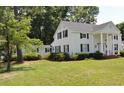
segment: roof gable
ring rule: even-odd
[[[110,28],[112,30],[110,31],[120,32],[118,28],[114,25],[112,21],[108,22],[98,25],[92,24],[88,24],[76,22],[62,21],[61,21],[54,35],[60,30],[58,29],[64,28],[62,29],[66,28],[70,30],[68,31],[77,32],[96,32],[101,31],[108,32],[106,31],[108,30],[104,31],[106,28]]]

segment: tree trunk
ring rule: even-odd
[[[17,51],[17,62],[19,63],[23,63],[23,58],[22,51],[19,45],[19,44],[16,45]]]
[[[7,57],[6,55],[7,59],[7,67],[6,71],[9,72],[10,72],[11,64],[10,56],[11,58],[10,53],[10,44],[8,36],[7,37],[7,42],[6,46],[7,50]]]
[[[21,49],[19,44],[17,42],[16,46],[17,50],[17,63],[23,63],[23,60],[22,49]],[[20,15],[18,14],[19,12],[18,13],[19,10],[19,6],[14,6],[14,12],[16,20],[18,18],[16,17]]]

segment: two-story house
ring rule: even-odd
[[[53,37],[54,39],[54,40],[51,45],[52,47],[52,52],[66,52],[70,54],[81,53],[83,52],[88,53],[93,53],[97,51],[99,51],[103,53],[105,55],[112,55],[119,54],[119,53],[121,49],[121,34],[119,30],[112,22],[108,22],[100,25],[91,24],[87,24],[74,22],[61,21]]]

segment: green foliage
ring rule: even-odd
[[[26,13],[31,16],[33,20],[32,19],[31,26],[32,26],[31,33],[28,35],[32,38],[37,38],[42,40],[44,44],[49,44],[53,41],[53,37],[54,33],[55,32],[58,25],[61,20],[63,20],[63,19],[66,15],[67,11],[66,9],[68,8],[64,7],[52,6],[53,7],[48,6],[44,7],[43,6],[41,7],[32,7],[35,9],[32,9],[38,12],[33,12],[31,7],[28,7],[28,11],[27,9],[28,12],[31,8],[31,11]],[[42,30],[41,28],[42,26]]]
[[[117,27],[121,32],[122,36],[122,40],[124,40],[124,22],[121,23],[116,25]]]
[[[28,8],[27,10],[27,14],[31,16],[32,18],[31,26],[32,26],[31,32],[29,36],[32,38],[37,38],[42,40],[44,44],[51,44],[51,43],[53,40],[53,36],[61,20],[71,21],[75,22],[90,23],[96,23],[97,19],[96,21],[96,16],[97,16],[99,12],[99,8],[95,6],[72,6],[74,7],[70,6],[48,6],[44,7],[26,7]],[[42,30],[41,28],[42,26]]]
[[[31,53],[33,54],[28,54],[24,55],[24,60],[27,61],[37,60],[41,60],[42,58],[43,57],[39,54],[37,54]]]
[[[97,16],[99,12],[99,8],[95,6],[71,6],[69,10],[68,15],[66,19],[66,20],[75,22],[79,22],[93,24],[97,22],[96,17]]]
[[[70,55],[66,53],[51,53],[48,59],[54,61],[62,61],[66,60],[66,61],[70,60]]]
[[[124,50],[123,50],[121,51],[120,52],[120,56],[124,57]]]
[[[42,59],[42,55],[34,53],[31,53],[23,55],[23,59],[26,61],[41,60]],[[17,57],[18,56],[12,56],[11,61],[16,61]],[[6,59],[3,60],[6,62]]]
[[[71,56],[71,60],[77,60],[78,56],[78,54],[72,54]]]
[[[52,53],[47,53],[49,54],[44,54],[42,55],[42,59],[49,59],[49,58],[51,54]]]
[[[89,53],[78,53],[80,54],[76,54],[78,55],[77,60],[83,60],[87,58],[89,58]]]
[[[94,57],[94,53],[89,53],[89,58],[93,58]]]
[[[97,51],[93,54],[93,58],[96,59],[103,59],[103,53],[102,53],[98,51]]]
[[[3,36],[6,42],[5,41],[6,54],[8,54],[4,57],[7,57],[8,63],[8,67],[6,68],[10,68],[10,62],[12,54],[12,50],[16,47],[13,46],[16,46],[18,43],[18,48],[22,47],[23,46],[32,45],[35,41],[35,44],[43,43],[40,40],[32,39],[29,38],[28,35],[30,33],[31,25],[31,18],[27,16],[16,16],[14,13],[13,7],[0,7],[0,36]]]

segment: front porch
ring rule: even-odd
[[[96,33],[94,34],[93,35],[92,41],[93,45],[93,52],[99,51],[105,55],[110,56],[108,55],[112,55],[119,54],[119,50],[118,46],[119,48],[117,41],[116,44],[114,40],[114,36],[111,32],[110,34],[106,33]]]

